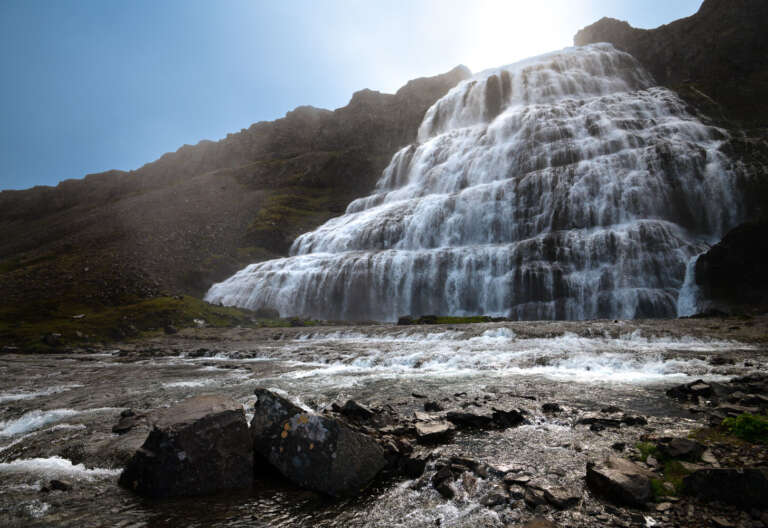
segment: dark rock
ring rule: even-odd
[[[178,333],[178,329],[174,326],[169,324],[164,327],[164,333],[168,335],[170,335]]]
[[[612,414],[620,412],[623,410],[619,407],[614,405],[609,406],[601,409],[600,413]]]
[[[562,410],[561,406],[559,404],[555,403],[544,403],[542,406],[542,411],[546,413],[554,413],[561,412]]]
[[[591,414],[583,417],[578,420],[576,424],[596,426],[594,425],[601,426],[592,430],[601,430],[606,427],[617,428],[621,426],[622,420],[613,418],[607,418],[599,415]]]
[[[53,479],[49,482],[48,486],[51,490],[68,491],[72,489],[72,483],[66,480]]]
[[[319,415],[294,403],[287,398],[269,390],[260,388],[255,391],[257,398],[254,415],[251,425],[251,435],[255,452],[297,485],[336,497],[354,496],[364,489],[387,463],[383,450],[371,437],[353,430],[337,420],[327,416]]]
[[[500,428],[506,428],[518,426],[526,422],[522,412],[518,410],[513,410],[493,409],[493,421],[496,426]]]
[[[704,445],[686,438],[674,438],[667,442],[658,442],[657,447],[658,451],[666,458],[687,460],[694,462],[700,460],[701,456],[705,449]]]
[[[253,453],[243,410],[240,404],[228,398],[212,395],[204,395],[191,398],[158,413],[154,419],[154,427],[144,443],[129,462],[119,478],[119,484],[144,496],[159,497],[202,495],[223,490],[250,486],[253,480]]]
[[[339,411],[342,414],[346,416],[358,419],[365,420],[372,418],[375,414],[371,409],[353,400],[348,400]]]
[[[61,344],[61,340],[62,334],[58,333],[51,333],[43,335],[42,342],[47,345],[53,347],[59,346]]]
[[[494,423],[492,411],[480,410],[475,411],[449,411],[446,416],[446,419],[460,429],[470,429],[474,428],[479,429],[486,429],[491,427]]]
[[[438,421],[436,422],[420,422],[415,425],[417,438],[419,442],[427,444],[444,442],[448,440],[456,429],[451,423],[443,421]]]
[[[610,447],[614,450],[619,452],[624,451],[626,447],[626,443],[624,442],[616,442]]]
[[[427,325],[437,324],[439,318],[435,315],[424,315],[419,318],[417,322],[418,324]]]
[[[608,459],[598,464],[587,464],[586,485],[595,493],[611,501],[621,505],[640,507],[652,499],[652,493],[650,481],[651,473],[631,462],[611,455]]]
[[[131,410],[129,410],[130,414],[124,416],[121,412],[121,417],[116,425],[113,425],[112,432],[116,434],[124,434],[128,432],[140,423],[146,423],[147,419],[145,415],[137,415]]]
[[[647,419],[642,416],[633,416],[625,414],[621,417],[621,422],[629,426],[643,426],[648,424]]]
[[[704,501],[718,501],[744,508],[765,508],[768,495],[768,468],[745,468],[741,469],[725,468],[698,469],[683,479],[683,493],[692,496]]]
[[[523,499],[527,505],[533,508],[539,505],[544,505],[548,503],[544,490],[532,487],[528,487],[525,491]]]
[[[544,488],[544,496],[550,504],[559,509],[565,509],[576,505],[581,499],[581,495],[573,490],[561,487]]]
[[[433,476],[431,480],[432,486],[445,498],[450,500],[456,496],[456,489],[453,484],[453,481],[455,477],[451,471],[449,466],[445,466],[437,471]]]
[[[424,410],[427,412],[439,412],[443,410],[443,408],[438,402],[434,401],[427,401],[424,405]]]
[[[705,298],[724,306],[758,306],[764,308],[768,305],[768,276],[765,272],[765,257],[768,253],[768,220],[761,223],[749,223],[743,224],[729,231],[722,240],[697,259],[695,269],[695,280]]]
[[[536,517],[523,525],[522,528],[559,528],[559,526],[551,521],[540,517]]]
[[[429,457],[425,455],[413,455],[415,456],[406,457],[401,460],[401,472],[407,477],[413,479],[420,477],[424,473]]]
[[[486,507],[491,507],[507,503],[509,499],[507,494],[505,490],[500,486],[494,486],[486,492],[479,500],[480,504]]]
[[[410,316],[402,316],[398,318],[397,325],[410,325],[415,324],[414,319]]]

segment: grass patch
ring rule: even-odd
[[[644,462],[650,455],[658,459],[658,450],[655,444],[648,442],[641,442],[636,445],[637,450],[640,452],[641,458]]]
[[[0,308],[0,342],[14,345],[26,352],[46,352],[60,346],[90,342],[105,342],[163,330],[167,324],[180,328],[196,326],[195,320],[204,321],[206,326],[215,327],[290,327],[289,321],[282,319],[266,319],[257,317],[255,312],[232,307],[214,306],[191,296],[178,297],[158,297],[120,306],[97,308],[73,304],[60,305],[43,312],[17,312],[7,307]],[[44,343],[43,337],[50,334],[60,334],[56,344]]]
[[[727,418],[723,420],[722,427],[732,435],[752,443],[768,444],[768,417],[749,414],[745,413],[734,418]]]

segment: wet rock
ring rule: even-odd
[[[723,517],[717,516],[711,517],[711,526],[714,528],[735,528],[736,524]]]
[[[557,413],[562,411],[563,410],[561,406],[557,403],[547,402],[549,403],[544,403],[541,408],[543,412],[548,413]]]
[[[626,448],[626,443],[624,442],[616,442],[612,444],[611,448],[616,451],[623,452]]]
[[[518,410],[506,410],[493,408],[493,421],[496,426],[500,428],[506,428],[518,426],[526,422],[523,412]]]
[[[145,496],[160,497],[202,495],[222,490],[251,486],[253,478],[253,454],[244,412],[240,404],[226,397],[211,395],[204,395],[191,398],[158,413],[154,420],[154,427],[142,446],[128,463],[119,479],[120,485]]]
[[[275,467],[287,478],[300,486],[336,497],[354,496],[364,489],[387,463],[383,450],[370,436],[354,431],[336,419],[318,414],[291,401],[286,397],[266,389],[260,388],[255,391],[257,399],[251,424],[251,435],[255,453]]]
[[[531,477],[527,475],[523,474],[511,474],[511,473],[504,476],[504,482],[511,484],[523,485],[527,485],[531,481]]]
[[[139,424],[147,424],[147,418],[145,414],[137,414],[131,408],[122,412],[119,420],[117,424],[113,426],[112,431],[113,433],[121,435],[130,431]]]
[[[427,412],[439,412],[443,410],[443,407],[436,401],[427,401],[424,405],[424,410]]]
[[[429,458],[427,455],[421,454],[403,458],[401,462],[401,470],[402,474],[409,478],[414,479],[419,477],[423,474]]]
[[[451,436],[455,430],[455,428],[451,423],[444,421],[435,421],[431,422],[420,422],[415,425],[417,438],[419,442],[429,444],[447,441]]]
[[[474,411],[449,411],[445,418],[459,429],[487,429],[492,427],[494,423],[493,416],[493,412],[489,410],[478,410]]]
[[[611,455],[608,459],[598,464],[591,463],[587,464],[586,482],[591,491],[617,504],[630,506],[641,507],[652,498],[652,492],[650,482],[651,473],[630,461]]]
[[[415,324],[413,317],[409,316],[402,316],[398,318],[397,325],[410,325]]]
[[[489,490],[481,497],[479,501],[483,506],[487,507],[491,507],[507,503],[508,501],[508,496],[505,490],[500,486],[494,486]]]
[[[582,425],[599,426],[591,430],[601,430],[608,427],[613,428],[619,428],[622,422],[617,418],[609,418],[595,414],[588,414],[578,420],[576,423]]]
[[[581,499],[581,495],[575,491],[564,487],[549,487],[544,489],[544,496],[550,504],[559,509],[565,509],[576,505]]]
[[[449,466],[445,466],[437,471],[433,476],[431,480],[432,486],[435,489],[445,498],[450,500],[455,497],[457,490],[453,484],[454,476]]]
[[[605,407],[600,410],[601,413],[609,414],[613,414],[618,413],[623,411],[620,407],[614,405],[610,405],[610,406]]]
[[[637,415],[638,416],[632,416],[625,413],[621,418],[621,423],[625,424],[629,426],[643,426],[648,424],[647,420],[645,417]]]
[[[51,333],[43,335],[42,342],[47,345],[53,347],[61,345],[61,340],[62,334],[58,333]]]
[[[541,517],[536,517],[523,525],[522,528],[559,528],[557,524],[553,523],[553,522]]]
[[[54,479],[48,483],[48,488],[52,490],[67,491],[71,490],[73,486],[71,482],[66,480]]]
[[[696,403],[699,397],[707,397],[713,394],[711,386],[700,379],[689,383],[677,386],[671,388],[666,391],[667,396],[674,398],[681,401],[690,401]]]
[[[372,410],[354,400],[348,400],[340,410],[339,412],[345,416],[361,420],[366,420],[372,418],[375,414]]]
[[[699,461],[706,447],[701,444],[686,438],[674,438],[667,442],[660,442],[656,445],[658,450],[665,458],[680,459],[691,461]]]
[[[532,487],[528,487],[525,491],[523,499],[527,505],[533,508],[540,505],[546,505],[548,502],[544,490],[537,488]]]
[[[164,333],[167,335],[171,335],[176,334],[178,333],[178,329],[174,326],[170,324],[169,324],[164,327]]]
[[[745,468],[741,469],[723,468],[711,468],[697,470],[683,479],[683,493],[707,501],[718,501],[744,508],[764,508],[768,494],[768,468]]]

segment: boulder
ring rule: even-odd
[[[543,490],[545,498],[550,504],[559,509],[565,509],[575,505],[581,500],[581,495],[575,491],[564,487],[548,487]]]
[[[599,464],[587,463],[586,482],[591,491],[615,503],[628,506],[641,507],[653,498],[650,480],[651,476],[650,472],[627,460],[615,456],[611,456]]]
[[[341,408],[339,412],[345,416],[360,420],[366,420],[371,418],[376,414],[370,408],[354,400],[348,400]]]
[[[287,478],[299,486],[337,497],[354,496],[367,486],[387,463],[383,450],[371,437],[353,430],[334,418],[317,414],[311,410],[291,401],[287,397],[270,390],[260,388],[255,391],[257,398],[254,415],[251,425],[251,434],[255,453],[276,468]]]
[[[434,421],[432,422],[418,422],[415,426],[417,437],[420,443],[436,443],[447,440],[454,432],[455,428],[451,423],[443,421]]]
[[[708,468],[695,471],[683,479],[683,494],[694,496],[704,501],[718,501],[745,508],[765,508],[768,492],[768,468]]]
[[[253,453],[244,412],[242,406],[232,399],[215,395],[203,395],[188,399],[156,414],[153,419],[153,427],[145,441],[127,464],[119,479],[119,484],[144,496],[161,497],[202,495],[224,490],[251,486],[253,479]]]
[[[656,445],[660,454],[667,458],[688,460],[694,462],[700,460],[701,456],[705,449],[704,445],[686,438],[674,438],[667,442],[660,442]]]

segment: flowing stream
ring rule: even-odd
[[[403,315],[445,314],[458,315],[484,314],[525,320],[660,317],[671,317],[690,310],[691,295],[679,302],[689,262],[743,218],[737,190],[740,174],[719,150],[726,132],[699,122],[674,92],[658,86],[634,58],[604,43],[551,53],[480,73],[460,83],[428,110],[421,125],[417,143],[396,152],[371,195],[350,202],[345,214],[295,239],[290,257],[250,265],[208,291],[207,301],[250,308],[275,307],[284,316],[298,315],[331,320],[394,320]]]
[[[593,526],[592,515],[604,513],[604,505],[583,491],[585,464],[609,453],[617,440],[633,446],[643,434],[683,435],[701,422],[663,394],[667,387],[701,378],[715,382],[767,368],[764,349],[721,338],[656,335],[631,323],[503,323],[434,327],[372,326],[246,330],[237,328],[202,338],[177,336],[99,354],[5,355],[0,366],[0,526],[68,526],[331,527],[400,526],[501,527],[535,515],[522,501],[490,507],[481,500],[495,485],[492,478],[459,485],[457,498],[446,501],[436,490],[407,479],[382,482],[355,500],[333,501],[262,474],[253,489],[200,498],[154,501],[143,499],[116,485],[123,459],[115,455],[129,436],[111,433],[123,409],[158,409],[199,393],[223,393],[241,401],[250,416],[255,386],[279,388],[318,410],[351,398],[375,408],[389,407],[406,418],[423,409],[427,397],[448,409],[474,408],[479,405],[507,405],[527,411],[528,424],[503,430],[459,432],[451,443],[434,448],[435,456],[466,455],[495,467],[512,466],[549,485],[567,486],[585,497],[576,509],[545,512],[567,526]],[[594,432],[577,420],[608,405],[618,405],[624,412],[647,417],[649,425]],[[72,482],[72,491],[39,492],[54,477]],[[542,404],[555,401],[566,409],[555,416],[542,412]],[[136,449],[148,432],[144,430],[132,445]]]

